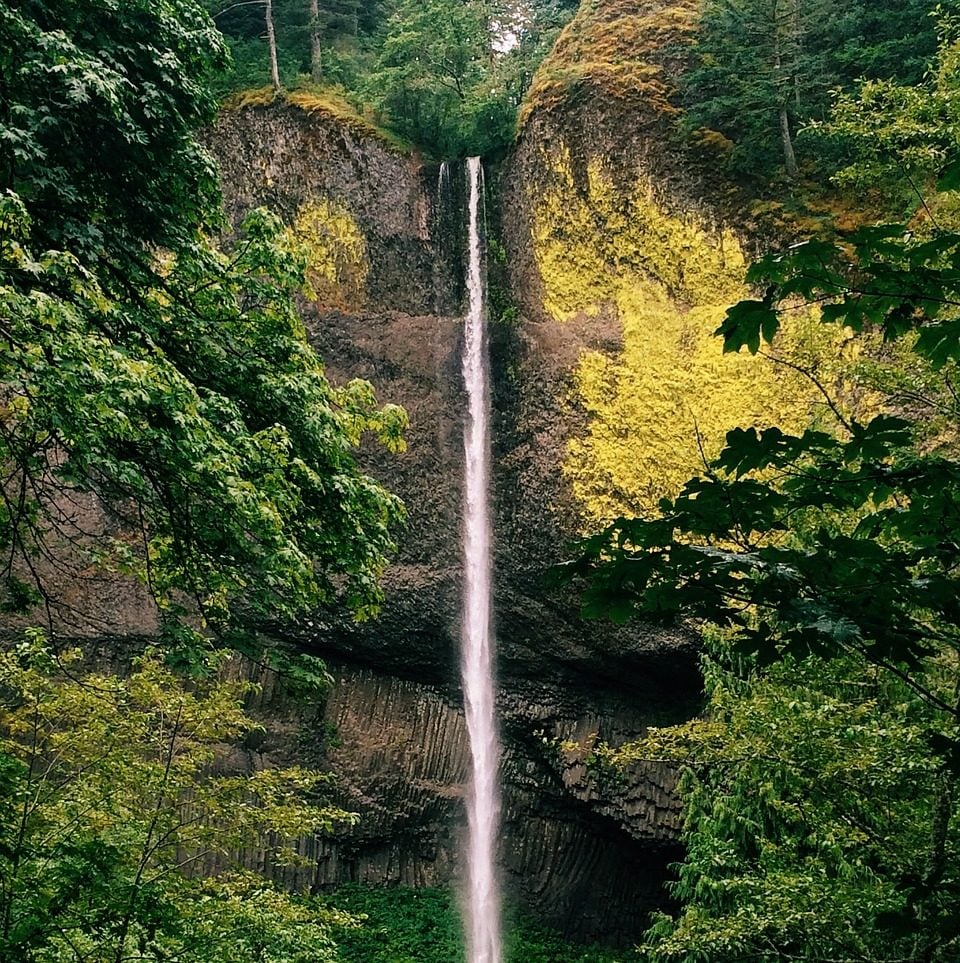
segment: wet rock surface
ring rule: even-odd
[[[393,457],[370,446],[363,454],[368,471],[403,496],[409,516],[396,562],[385,575],[386,598],[380,618],[362,625],[320,614],[282,629],[284,635],[327,657],[337,676],[322,722],[337,734],[323,754],[339,775],[341,802],[362,815],[357,828],[318,847],[314,886],[350,881],[440,885],[458,877],[468,753],[459,684],[460,544],[462,466],[461,243],[455,236],[461,170],[453,169],[446,199],[432,170],[378,144],[357,144],[339,136],[323,118],[282,107],[239,112],[222,120],[212,143],[223,166],[227,208],[234,219],[253,204],[274,204],[287,216],[313,196],[331,197],[349,207],[369,244],[371,278],[362,307],[336,313],[305,306],[309,331],[332,379],[368,378],[382,399],[403,405],[410,415],[407,452]],[[502,861],[507,891],[534,908],[542,918],[581,938],[635,938],[651,906],[663,905],[666,865],[677,858],[678,809],[672,771],[651,763],[618,781],[603,777],[559,747],[564,740],[625,740],[651,725],[686,718],[695,709],[700,687],[691,639],[648,626],[619,629],[581,622],[572,593],[546,591],[542,576],[579,531],[579,516],[560,471],[566,440],[577,427],[559,402],[582,347],[615,344],[619,335],[614,319],[593,319],[561,328],[524,319],[490,328],[495,427],[493,441],[496,623],[504,794]]]
[[[335,383],[359,376],[372,381],[381,400],[403,405],[410,415],[407,452],[393,456],[369,444],[361,454],[368,471],[403,497],[409,515],[396,561],[387,572],[381,618],[361,625],[325,612],[274,629],[326,659],[337,681],[323,705],[295,706],[267,679],[257,707],[266,729],[257,743],[233,748],[223,765],[242,771],[286,761],[331,767],[338,775],[337,801],[362,817],[356,827],[330,838],[303,841],[309,866],[271,870],[290,885],[326,888],[348,880],[381,884],[444,885],[459,878],[468,755],[458,671],[461,564],[462,411],[461,344],[462,243],[456,231],[462,205],[456,169],[446,191],[438,190],[438,170],[326,116],[282,104],[227,112],[209,139],[223,173],[226,210],[234,223],[252,206],[271,205],[289,222],[305,203],[326,198],[348,209],[364,236],[369,266],[363,298],[336,311],[304,303],[308,331]],[[666,900],[662,888],[668,863],[676,859],[679,816],[672,771],[650,763],[616,781],[595,771],[564,743],[629,740],[649,726],[687,718],[696,708],[700,687],[693,641],[682,634],[640,625],[626,630],[581,622],[572,592],[546,591],[541,578],[582,525],[560,469],[567,440],[578,427],[562,399],[581,348],[617,342],[615,319],[593,318],[557,328],[525,315],[491,329],[494,424],[495,601],[504,798],[501,860],[507,893],[574,937],[630,941],[642,931],[648,911]],[[112,583],[103,617],[82,630],[64,627],[73,637],[147,637],[156,629],[142,591]],[[501,217],[491,194],[490,218],[508,233],[520,222]],[[249,865],[263,868],[264,854],[248,853]]]

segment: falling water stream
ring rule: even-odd
[[[500,803],[497,776],[499,751],[494,700],[491,594],[491,532],[489,514],[489,394],[485,353],[484,311],[479,214],[482,197],[482,168],[478,157],[467,161],[469,204],[468,312],[465,320],[464,378],[468,397],[468,417],[465,432],[465,485],[464,560],[465,578],[461,661],[466,718],[472,757],[471,789],[468,797],[467,896],[467,963],[501,963],[500,903],[495,862]]]

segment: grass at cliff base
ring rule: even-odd
[[[418,889],[403,887],[371,887],[348,883],[325,897],[331,906],[366,919],[359,927],[338,927],[332,935],[337,945],[339,963],[463,963],[464,954],[460,920],[455,895],[440,889]],[[535,923],[521,914],[508,912],[505,941],[505,963],[623,963],[634,958],[632,951],[617,952],[570,943],[556,932]]]

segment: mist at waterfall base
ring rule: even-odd
[[[467,853],[466,938],[468,963],[501,963],[502,953],[499,888],[495,863],[500,806],[497,774],[499,755],[494,696],[492,612],[492,539],[489,512],[490,445],[489,430],[490,410],[486,355],[485,318],[479,215],[483,189],[483,171],[478,157],[467,160],[468,214],[467,314],[465,318],[463,372],[468,401],[468,414],[464,437],[465,461],[463,550],[464,556],[464,596],[461,637],[461,665],[466,720],[471,752],[471,784],[467,799],[468,831]]]

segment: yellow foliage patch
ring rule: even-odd
[[[361,137],[374,137],[383,145],[401,153],[408,154],[414,152],[414,147],[396,134],[379,126],[366,116],[361,114],[346,100],[334,90],[310,87],[304,89],[291,91],[285,95],[286,102],[307,112],[321,114],[335,121],[342,127]]]
[[[322,308],[344,310],[359,307],[363,303],[368,264],[365,239],[356,221],[347,209],[326,199],[315,199],[301,207],[290,231],[296,242],[303,247],[307,255],[307,278],[318,303]]]
[[[661,498],[676,495],[683,483],[719,452],[727,431],[736,426],[765,426],[775,423],[788,430],[801,428],[811,420],[813,396],[810,385],[792,370],[746,355],[723,355],[721,341],[712,335],[725,313],[722,305],[706,306],[684,311],[653,288],[642,285],[622,291],[617,303],[624,323],[624,351],[614,359],[595,352],[585,354],[576,373],[572,399],[590,414],[586,435],[570,441],[564,470],[589,522],[603,524],[620,515],[654,514]]]
[[[293,90],[286,94],[284,100],[289,104],[309,113],[319,113],[362,136],[374,136],[381,140],[387,140],[385,133],[363,117],[345,100],[334,91],[318,89]]]
[[[705,151],[721,155],[727,154],[734,148],[734,142],[720,132],[706,128],[698,128],[691,136],[692,143]]]
[[[589,419],[585,434],[569,442],[564,470],[590,526],[618,516],[654,512],[660,499],[676,494],[683,482],[719,451],[727,431],[736,426],[776,424],[794,430],[809,423],[815,410],[812,384],[790,367],[746,355],[723,355],[721,340],[713,335],[729,305],[747,294],[742,282],[746,262],[736,238],[727,231],[708,232],[701,223],[666,213],[654,198],[650,186],[641,180],[627,193],[620,192],[599,160],[588,163],[585,184],[576,184],[568,152],[562,147],[544,158],[553,182],[534,209],[534,248],[544,287],[546,310],[560,323],[577,313],[591,315],[614,308],[622,326],[623,349],[614,358],[593,350],[582,355],[569,397],[561,400],[585,411]],[[807,361],[825,354],[833,333],[807,315],[796,318],[775,347],[784,357]]]
[[[221,109],[230,110],[256,106],[266,106],[272,104],[277,98],[277,93],[271,84],[263,87],[243,90],[233,93],[222,102]]]
[[[591,160],[587,166],[585,185],[575,181],[569,148],[563,146],[542,154],[544,166],[550,171],[552,186],[541,196],[534,215],[535,254],[545,288],[545,308],[560,321],[579,311],[593,312],[601,301],[615,301],[625,276],[648,279],[662,287],[666,296],[694,305],[730,303],[743,295],[744,258],[736,237],[728,230],[708,234],[700,223],[664,214],[653,197],[652,185],[640,183],[625,196],[598,159]]]

